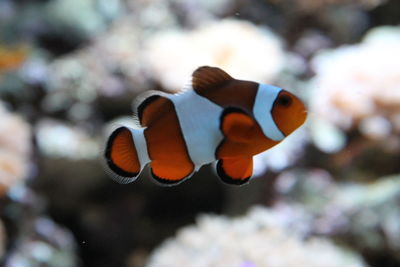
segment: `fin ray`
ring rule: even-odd
[[[198,68],[193,72],[192,77],[192,85],[193,89],[198,90],[205,90],[217,87],[222,85],[233,80],[234,80],[231,76],[221,69],[216,67],[203,66]]]
[[[162,185],[171,186],[176,185],[181,183],[185,180],[191,177],[194,172],[194,169],[192,165],[184,166],[177,162],[171,163],[173,162],[151,161],[151,174],[153,178],[157,182]]]
[[[107,172],[111,174],[111,178],[121,183],[128,183],[134,181],[138,176],[141,170],[141,168],[138,153],[136,149],[132,134],[129,128],[123,126],[114,130],[107,140],[106,147],[104,151],[105,164]]]

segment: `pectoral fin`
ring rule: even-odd
[[[257,131],[259,127],[253,117],[243,110],[243,109],[235,107],[229,107],[224,110],[220,118],[220,129],[224,137],[219,145],[216,150],[216,158],[240,158],[252,156],[251,150],[254,145],[253,143],[257,140]]]
[[[248,142],[254,129],[256,125],[256,121],[248,114],[242,109],[235,107],[230,107],[225,109],[221,116],[221,123],[220,127],[222,132],[226,139],[236,142],[244,143]]]

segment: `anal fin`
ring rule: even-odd
[[[182,182],[188,178],[193,174],[194,170],[193,165],[188,162],[174,162],[171,160],[170,162],[160,161],[155,160],[151,162],[151,174],[154,179],[160,184],[169,186],[176,185]]]
[[[235,185],[242,185],[248,182],[252,175],[253,171],[253,161],[252,156],[248,158],[230,158],[220,159],[217,163],[217,172],[222,181],[228,184]]]

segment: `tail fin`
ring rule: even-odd
[[[123,126],[114,130],[108,139],[104,153],[106,168],[112,179],[120,183],[126,184],[135,181],[144,167],[150,160],[148,156],[146,141],[144,137],[143,128],[137,129]]]

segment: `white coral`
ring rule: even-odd
[[[192,31],[185,31],[173,30],[160,32],[148,40],[146,44],[145,57],[150,66],[150,70],[155,78],[159,80],[166,89],[173,91],[179,90],[187,80],[193,70],[202,65],[207,65],[218,66],[225,70],[234,77],[248,79],[258,81],[271,82],[277,73],[282,69],[284,61],[284,54],[282,47],[281,40],[267,28],[260,28],[248,22],[230,19],[220,21],[206,23],[199,28]]]
[[[53,98],[57,97],[57,93],[62,94],[63,101],[69,98],[76,98],[85,103],[91,102],[97,95],[116,96],[124,93],[128,89],[140,90],[139,88],[143,86],[143,81],[140,68],[142,64],[138,53],[140,32],[138,27],[131,18],[118,20],[108,32],[93,39],[91,45],[77,51],[77,52],[55,60],[50,65],[47,86],[49,93],[47,97],[50,106],[55,106],[60,105]],[[114,73],[120,73],[129,84],[135,86],[126,86],[120,77]]]
[[[38,146],[41,152],[45,155],[55,157],[61,157],[79,159],[96,158],[98,155],[100,150],[99,145],[94,138],[91,137],[88,132],[81,128],[76,126],[72,126],[52,119],[43,119],[38,123],[36,131],[38,144]]]
[[[292,266],[323,267],[343,266],[348,267],[360,267],[365,265],[358,257],[343,251],[325,239],[319,238],[312,238],[305,241],[291,229],[285,228],[283,223],[277,212],[257,207],[244,217],[233,219],[221,216],[202,215],[197,221],[197,225],[186,227],[180,230],[175,238],[167,240],[164,244],[155,250],[148,263],[148,267],[173,267],[231,266],[288,267]]]
[[[386,0],[318,0],[320,1],[312,0],[295,0],[297,1],[289,0],[291,1],[285,0],[272,0],[275,2],[280,3],[284,3],[289,4],[296,7],[302,11],[307,12],[315,12],[316,10],[323,9],[327,7],[338,5],[357,5],[369,9],[375,8],[377,6],[384,3]]]
[[[348,129],[353,126],[359,127],[365,134],[380,138],[385,137],[391,132],[391,128],[400,129],[399,121],[400,111],[400,40],[399,36],[400,28],[392,27],[380,27],[369,32],[365,38],[360,44],[341,47],[333,50],[320,53],[313,59],[312,63],[316,73],[316,77],[314,81],[314,93],[312,99],[312,110],[319,116],[344,129]],[[384,127],[375,127],[379,125],[387,125]],[[375,130],[382,129],[382,133]],[[389,123],[381,123],[385,120]]]
[[[26,177],[28,168],[30,152],[31,152],[31,144],[30,140],[31,134],[29,125],[19,116],[8,111],[6,109],[0,101],[0,177],[0,196],[6,192],[7,192],[8,188]]]

